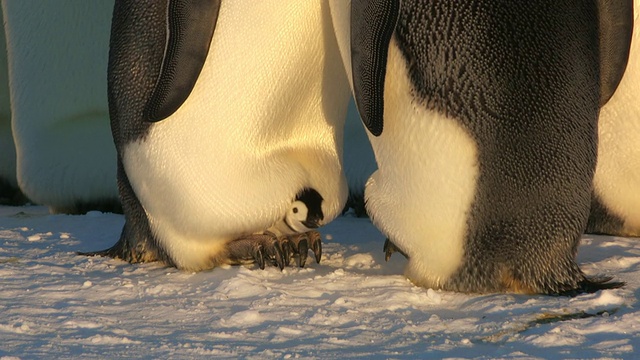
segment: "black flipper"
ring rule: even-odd
[[[175,112],[183,103],[191,92],[199,76],[207,56],[217,21],[221,0],[169,0],[167,14],[167,27],[168,31],[162,67],[154,91],[145,108],[145,120],[153,122],[163,120]]]
[[[633,30],[633,0],[618,0],[614,1],[604,0],[600,0],[598,3],[600,34],[600,78],[601,76],[600,107],[607,103],[617,88],[624,74],[626,68],[630,50],[631,39]]]
[[[379,136],[383,130],[384,88],[388,50],[389,43],[394,32],[400,8],[400,0],[353,0],[351,6],[351,55],[354,92],[356,105],[363,121],[368,130],[375,136]]]

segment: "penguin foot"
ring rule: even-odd
[[[304,267],[308,256],[308,251],[311,250],[314,254],[316,263],[320,263],[322,255],[322,249],[321,236],[318,231],[310,231],[305,233],[290,235],[285,235],[279,238],[281,243],[281,245],[286,254],[286,258],[287,266],[293,257],[298,258],[298,267]]]
[[[255,234],[237,239],[227,244],[228,257],[231,264],[235,265],[256,262],[261,269],[265,269],[266,264],[271,264],[277,266],[282,270],[286,264],[285,259],[285,253],[282,248],[281,243],[278,238],[270,234]]]
[[[385,261],[389,261],[389,260],[393,253],[397,252],[401,254],[406,258],[408,259],[408,256],[400,249],[388,238],[387,238],[384,244],[383,250],[385,253]]]
[[[137,263],[145,263],[159,261],[163,262],[169,266],[175,266],[172,260],[168,257],[164,251],[156,246],[151,239],[131,230],[133,228],[126,222],[122,234],[117,242],[111,247],[105,250],[85,252],[77,252],[78,255],[92,257],[108,257],[125,261],[132,264]]]
[[[312,250],[315,256],[316,262],[320,263],[322,252],[321,237],[319,232],[315,231],[310,231],[305,233],[290,235],[284,235],[279,237],[270,232],[265,232],[261,234],[254,234],[234,240],[227,245],[228,256],[230,263],[235,265],[239,264],[255,262],[263,270],[267,264],[279,267],[282,270],[285,266],[289,266],[292,258],[297,258],[298,267],[305,267],[309,249]]]

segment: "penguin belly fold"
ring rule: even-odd
[[[354,90],[357,105],[367,129],[379,168],[368,181],[365,194],[368,211],[375,225],[389,237],[388,256],[395,248],[409,259],[405,273],[417,285],[448,290],[479,293],[496,292],[572,294],[622,286],[608,278],[592,278],[583,274],[574,258],[588,218],[592,180],[596,161],[596,127],[600,100],[597,21],[598,9],[595,2],[517,4],[505,1],[451,5],[445,1],[426,2],[406,0],[399,5],[381,1],[352,1],[351,47]],[[369,32],[381,32],[380,39],[391,23],[395,25],[388,47],[367,40]],[[367,16],[382,13],[387,19],[367,20]]]
[[[348,85],[331,25],[329,10],[323,1],[288,2],[272,1],[154,1],[116,1],[109,69],[109,90],[112,125],[120,166],[118,178],[126,221],[121,238],[112,248],[100,253],[134,262],[161,260],[182,269],[196,271],[240,261],[232,253],[247,244],[251,251],[263,251],[252,240],[265,238],[264,231],[282,220],[300,192],[308,187],[321,195],[322,226],[339,214],[346,200],[347,189],[341,164],[343,124],[349,98]],[[186,64],[193,72],[175,75],[170,68],[179,68],[190,59],[181,56],[191,51],[202,57],[200,68]],[[212,19],[202,18],[204,12],[215,18],[215,28],[207,28]],[[165,33],[173,27],[182,27],[182,31]],[[138,71],[131,77],[132,67]],[[203,38],[212,39],[204,45]]]
[[[586,233],[595,233],[622,236],[640,237],[640,148],[638,144],[640,140],[640,0],[634,0],[633,31],[628,60],[625,72],[619,85],[608,102],[601,108],[598,129],[599,134],[598,161],[594,178],[594,193],[591,212]]]

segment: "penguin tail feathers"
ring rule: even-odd
[[[621,288],[627,284],[625,282],[613,281],[613,277],[605,276],[596,276],[590,277],[585,275],[583,280],[579,282],[578,287],[575,289],[562,292],[558,295],[574,297],[585,293],[589,294],[594,293],[600,290],[605,290]]]
[[[120,240],[115,245],[107,249],[97,251],[83,252],[76,252],[77,255],[91,257],[107,257],[124,259],[123,255],[123,251]]]
[[[582,290],[586,293],[593,293],[599,290],[615,289],[620,288],[627,284],[624,282],[616,281],[612,281],[614,277],[604,276],[599,276],[589,277],[585,276],[585,278],[580,284]]]

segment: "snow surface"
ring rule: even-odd
[[[156,264],[131,265],[117,260],[76,256],[75,252],[105,248],[115,243],[123,224],[123,216],[93,212],[81,216],[49,215],[45,207],[0,207],[0,359],[57,358],[237,358],[259,359],[332,358],[517,358],[637,358],[640,345],[640,239],[585,235],[578,259],[586,273],[610,275],[627,282],[626,287],[573,298],[511,295],[467,295],[415,287],[401,275],[405,260],[397,253],[385,264],[382,249],[384,238],[366,219],[345,215],[323,228],[324,254],[320,265],[310,258],[305,269],[290,267],[281,272],[275,268],[230,267],[190,274]]]

